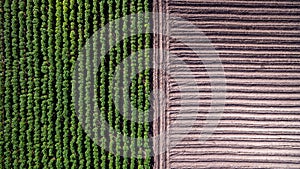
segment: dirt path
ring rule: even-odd
[[[187,19],[174,22],[165,30],[162,17],[154,21],[154,28],[170,32],[171,38],[159,36],[154,37],[154,46],[169,49],[170,53],[164,55],[162,50],[155,50],[155,61],[167,61],[168,64],[160,66],[154,73],[154,87],[162,89],[155,94],[159,96],[155,103],[154,136],[164,132],[168,134],[160,143],[155,143],[155,151],[163,150],[164,146],[168,147],[166,153],[157,155],[154,159],[156,168],[276,168],[300,168],[300,57],[300,2],[291,0],[287,1],[275,0],[256,1],[236,0],[172,0],[164,1],[160,0],[154,3],[154,11],[167,12],[170,17],[175,16]],[[216,84],[212,82],[222,82],[222,72],[217,61],[213,62],[211,55],[214,52],[211,47],[215,48],[220,59],[226,80],[226,87],[222,83]],[[197,43],[201,34],[195,34],[195,28],[188,25],[191,23],[196,25],[206,36],[211,41],[212,47],[209,42]],[[211,130],[216,122],[219,126],[214,129],[214,133],[205,141],[201,140],[209,131],[205,127],[210,125]],[[222,95],[214,95],[218,89],[222,92],[226,89],[226,102],[221,102]],[[193,52],[191,48],[201,51],[200,55]],[[175,40],[182,39],[184,44]],[[217,112],[209,112],[215,108]]]

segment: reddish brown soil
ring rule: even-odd
[[[197,26],[210,40],[220,57],[226,78],[226,99],[223,114],[215,131],[206,142],[197,140],[203,130],[204,123],[210,109],[211,99],[211,85],[205,65],[200,62],[210,58],[205,54],[196,56],[187,46],[199,46],[204,44],[193,43],[193,39],[198,39],[198,35],[188,33],[190,28],[185,26],[187,21],[177,21],[176,25],[164,30],[171,34],[172,38],[184,38],[190,44],[183,44],[158,35],[154,36],[154,47],[162,47],[171,52],[167,55],[163,55],[161,50],[156,50],[154,54],[156,61],[164,61],[168,63],[165,68],[158,66],[159,70],[154,71],[154,87],[162,89],[156,94],[155,109],[154,136],[166,132],[170,135],[159,143],[155,143],[154,147],[155,151],[163,150],[164,146],[168,147],[166,153],[157,154],[154,159],[154,167],[158,169],[169,168],[252,168],[300,168],[300,2],[295,0],[265,0],[261,1],[237,0],[159,0],[154,2],[154,11],[167,13],[171,16],[184,17]],[[166,27],[162,18],[155,18],[154,28],[160,30]],[[194,124],[194,130],[182,141],[181,136],[190,126]],[[191,70],[189,72],[176,60],[184,60]],[[195,81],[194,85],[188,85],[190,81]],[[190,120],[197,117],[196,122]]]

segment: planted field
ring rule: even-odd
[[[97,96],[98,107],[94,105],[92,109],[82,106],[91,102],[89,94],[92,84],[79,84],[78,89],[80,93],[75,97],[79,99],[79,106],[74,103],[73,91],[74,87],[72,82],[79,79],[73,79],[75,63],[79,63],[79,69],[96,63],[88,57],[78,61],[78,56],[86,43],[99,28],[116,19],[134,13],[149,12],[151,1],[106,0],[100,1],[92,0],[50,0],[17,1],[6,0],[0,2],[0,55],[1,59],[0,68],[0,161],[0,168],[132,168],[151,168],[151,148],[148,142],[137,142],[130,140],[121,140],[119,136],[124,135],[131,137],[148,139],[151,134],[148,120],[150,104],[149,100],[150,90],[150,69],[138,73],[137,66],[147,67],[150,63],[150,55],[149,50],[142,50],[151,47],[150,34],[143,34],[122,40],[123,35],[150,29],[148,14],[141,18],[124,20],[118,25],[110,25],[109,29],[100,31],[102,35],[91,40],[100,42],[101,46],[95,46],[100,43],[91,43],[90,50],[86,51],[86,55],[102,56],[103,60],[97,71],[97,88],[93,89]],[[128,62],[121,71],[114,71],[115,67],[133,53],[138,53],[135,60]],[[101,138],[102,146],[95,143],[82,127],[82,123],[93,132],[94,138]],[[76,112],[76,106],[83,108],[79,111],[90,113],[99,108],[103,116],[83,115]],[[102,120],[107,121],[111,130],[117,131],[117,137],[107,134],[107,128],[99,126]],[[87,72],[80,80],[87,81],[91,78],[91,72]],[[146,147],[146,151],[135,150],[136,145]],[[117,103],[122,103],[121,110],[116,109]],[[122,41],[113,47],[113,41]],[[142,111],[130,111],[134,107]],[[121,95],[126,96],[131,99],[119,97]],[[110,49],[108,53],[104,53],[106,49]],[[107,145],[109,150],[102,148]],[[133,75],[136,78],[130,79]],[[125,112],[122,115],[119,111]],[[126,154],[125,158],[121,154]]]

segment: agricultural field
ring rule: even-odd
[[[160,48],[169,51],[168,55],[157,55],[156,58],[167,61],[166,71],[158,70],[153,79],[157,78],[160,82],[153,81],[154,85],[165,84],[165,90],[159,90],[167,95],[166,106],[154,112],[166,112],[164,116],[158,116],[160,124],[153,126],[154,135],[161,133],[169,133],[165,143],[169,148],[165,153],[154,157],[154,168],[191,169],[241,169],[268,168],[293,169],[300,168],[300,87],[300,0],[157,0],[155,6],[155,10],[167,13],[172,20],[169,25],[155,24],[161,30],[165,28],[171,37],[158,41],[154,40],[154,45],[166,44]],[[168,72],[168,76],[160,76],[163,72]],[[154,148],[164,149],[159,144]]]
[[[109,29],[101,30],[101,35],[91,40],[102,42],[90,47],[89,55],[103,55],[103,60],[97,71],[97,87],[93,90],[97,95],[98,106],[93,107],[100,110],[102,114],[101,118],[90,115],[82,116],[76,113],[76,106],[80,107],[82,112],[92,112],[93,110],[85,109],[84,104],[89,104],[90,99],[88,94],[91,84],[79,84],[78,89],[81,93],[74,97],[73,75],[75,67],[75,63],[79,63],[79,68],[88,67],[95,62],[89,58],[81,60],[77,59],[86,42],[96,32],[110,22],[114,20],[130,14],[148,12],[151,8],[151,1],[107,0],[19,0],[2,0],[0,4],[0,61],[0,150],[0,168],[83,168],[151,168],[152,164],[150,143],[131,140],[121,141],[120,135],[147,140],[151,135],[151,126],[148,122],[150,105],[149,99],[151,86],[151,79],[150,68],[138,73],[136,67],[147,67],[150,63],[150,56],[151,38],[150,34],[142,34],[124,39],[121,38],[137,32],[150,29],[149,14],[143,15],[145,18],[123,20],[121,25],[110,25]],[[133,53],[138,53],[136,59],[133,59],[124,66],[121,71],[115,73],[114,67]],[[101,138],[101,144],[108,147],[108,150],[102,148],[84,131],[82,123],[93,132],[96,138]],[[107,120],[110,130],[116,130],[117,136],[108,135],[105,127],[97,126]],[[80,80],[87,81],[91,77],[88,71],[83,77],[87,78]],[[143,152],[135,149],[139,145],[147,148]],[[78,98],[80,106],[74,104],[74,98]],[[117,110],[115,104],[121,103],[122,107]],[[139,111],[129,111],[131,107],[136,107]],[[121,42],[114,46],[112,45],[115,40]],[[123,94],[126,98],[118,97]],[[132,75],[136,78],[129,79]],[[124,111],[123,115],[118,111]],[[117,80],[113,81],[114,75]],[[108,48],[109,52],[105,53]]]
[[[300,115],[300,73],[300,4],[298,0],[145,0],[1,0],[0,8],[0,169],[22,168],[70,168],[133,169],[228,168],[287,168],[300,169]]]

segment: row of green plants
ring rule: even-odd
[[[92,49],[85,51],[87,56],[94,55],[93,60],[88,57],[77,59],[86,42],[92,35],[109,22],[129,14],[147,12],[151,10],[151,2],[147,0],[100,0],[2,0],[0,4],[0,126],[0,168],[71,168],[75,169],[94,168],[151,168],[152,164],[150,143],[141,139],[149,140],[151,128],[149,118],[151,80],[149,67],[151,62],[150,55],[151,39],[150,34],[141,34],[123,39],[121,38],[150,29],[150,14],[137,18],[133,17],[125,19],[122,23],[111,24],[108,30],[100,29],[100,36],[95,36],[92,43],[85,47]],[[78,85],[80,112],[96,112],[99,108],[101,116],[77,114],[72,91],[73,81],[90,81],[93,77],[89,71],[78,79],[72,79],[76,61],[80,63],[79,70],[94,63],[94,67],[98,67],[96,56],[103,56],[95,81],[98,87],[93,90],[98,95],[97,100],[91,100],[89,93],[93,84],[87,83]],[[115,71],[116,66],[132,54],[137,58],[125,63],[120,71]],[[86,134],[80,122],[84,122],[86,129],[93,131],[92,138],[100,138],[101,146],[94,142],[90,135]],[[109,135],[104,123],[106,121],[109,125],[109,131],[116,131],[117,135]],[[83,106],[94,101],[100,104],[89,107]],[[122,139],[122,135],[139,139],[135,141],[131,139]],[[146,147],[145,151],[140,150],[136,147]],[[100,147],[109,147],[107,150]],[[99,41],[102,46],[97,46]],[[116,46],[113,42],[119,42]],[[110,50],[106,53],[106,49]]]

